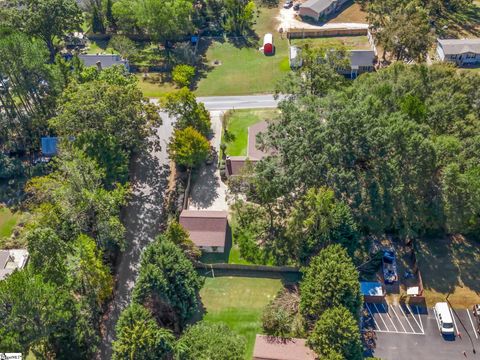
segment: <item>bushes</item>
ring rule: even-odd
[[[176,66],[175,66],[172,72],[172,78],[175,84],[180,88],[186,87],[190,87],[192,81],[195,75],[195,69],[193,66],[187,65],[178,65]]]

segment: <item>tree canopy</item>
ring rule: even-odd
[[[169,155],[177,164],[182,165],[190,169],[197,166],[206,159],[210,151],[210,145],[207,139],[200,133],[192,127],[188,127],[184,129],[176,129],[168,146]]]
[[[300,311],[306,318],[309,321],[318,319],[327,309],[341,305],[346,307],[356,317],[362,304],[362,298],[360,292],[359,275],[351,259],[344,248],[339,245],[330,245],[319,253],[304,270],[304,274],[300,289],[301,298],[300,303]]]

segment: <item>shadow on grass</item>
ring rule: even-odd
[[[461,287],[465,286],[478,293],[480,292],[480,284],[478,271],[480,260],[480,249],[479,244],[472,240],[459,235],[447,237],[423,239],[417,243],[417,257],[424,282],[424,287],[442,293],[449,293],[454,291],[457,286]]]
[[[437,34],[442,38],[457,37],[464,37],[464,33],[466,32],[476,37],[480,37],[480,7],[474,4],[472,4],[461,8],[461,9],[455,12],[451,11],[445,12],[441,14],[441,18],[434,26]]]

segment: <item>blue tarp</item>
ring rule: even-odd
[[[43,137],[41,138],[41,142],[42,154],[45,156],[52,156],[57,154],[57,150],[58,138],[56,137]]]
[[[382,285],[380,282],[360,282],[362,296],[382,296],[384,295]]]

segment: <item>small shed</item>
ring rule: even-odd
[[[265,55],[272,55],[274,51],[273,39],[273,35],[271,33],[267,33],[266,35],[265,33],[263,44],[263,50]]]
[[[290,68],[293,69],[297,69],[301,67],[302,66],[301,51],[297,46],[290,46],[289,51],[289,60]]]
[[[180,216],[179,221],[180,223],[189,234],[191,240],[202,252],[219,253],[224,253],[229,227],[228,229],[227,211],[193,210],[183,210]]]

